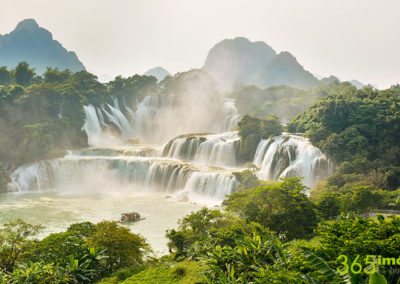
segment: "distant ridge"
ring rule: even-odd
[[[357,80],[351,80],[350,83],[358,89],[362,89],[364,86],[365,85],[361,82]]]
[[[54,40],[51,33],[46,29],[39,27],[38,23],[33,19],[26,19],[18,23],[18,24],[13,31],[4,35],[0,35],[0,66],[6,66],[13,69],[19,62],[24,61],[28,62],[31,67],[35,68],[37,73],[41,74],[49,67],[64,69],[68,69],[74,72],[83,70],[87,70],[75,53],[71,51],[67,51],[58,41]]]
[[[158,66],[158,67],[153,68],[144,73],[144,75],[149,76],[154,76],[159,82],[161,81],[167,76],[171,75],[171,73],[162,67]]]
[[[225,39],[218,43],[209,51],[203,69],[216,79],[222,89],[229,89],[235,84],[249,85],[257,83],[256,82],[257,77],[261,70],[267,66],[272,59],[276,56],[276,52],[264,42],[252,42],[243,37],[237,37],[233,39]]]
[[[238,37],[233,39],[226,39],[216,44],[208,53],[203,69],[216,79],[222,89],[231,89],[235,84],[244,85],[257,85],[261,87],[267,87],[281,85],[285,85],[300,88],[310,88],[319,84],[319,80],[311,73],[306,70],[298,62],[294,56],[288,52],[284,52],[277,54],[276,51],[264,42],[252,42],[246,38],[242,37]]]

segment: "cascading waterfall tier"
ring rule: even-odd
[[[221,103],[221,108],[218,117],[204,117],[201,120],[202,112],[197,121],[188,120],[187,106],[181,104],[179,99],[172,95],[153,95],[144,97],[141,102],[137,104],[135,112],[125,104],[125,100],[119,101],[115,97],[112,103],[97,107],[90,105],[84,106],[84,110],[86,117],[85,123],[82,129],[87,133],[89,145],[94,146],[113,145],[118,144],[122,145],[126,140],[136,139],[142,142],[149,143],[158,143],[163,142],[181,133],[186,133],[192,130],[196,131],[219,132],[230,131],[236,127],[240,117],[232,99],[224,99]]]
[[[222,201],[225,196],[235,190],[237,183],[236,179],[230,172],[205,168],[200,169],[184,162],[164,158],[128,156],[81,156],[69,154],[62,159],[38,162],[30,165],[22,166],[13,172],[8,188],[9,191],[23,191],[42,190],[66,186],[76,186],[78,189],[93,186],[99,190],[107,184],[120,185],[131,188],[133,191],[150,189],[170,193],[182,192],[199,194],[212,199]]]
[[[163,156],[172,158],[198,162],[204,164],[222,166],[237,166],[237,154],[239,149],[240,137],[236,131],[235,131],[218,134],[212,134],[204,135],[200,134],[184,135],[180,136],[169,141],[165,147],[164,146]]]
[[[160,149],[149,146],[138,146],[134,147],[127,147],[107,148],[95,147],[79,150],[69,151],[69,154],[72,154],[80,156],[127,156],[150,157],[154,157],[158,156],[161,151]]]
[[[235,130],[238,126],[238,124],[241,118],[241,116],[238,111],[235,105],[235,100],[233,99],[225,98],[224,104],[222,110],[223,115],[220,123],[214,125],[212,132],[218,133],[219,132],[223,132],[229,130]]]
[[[11,181],[8,186],[8,191],[18,191],[41,190],[71,185],[81,191],[87,188],[91,190],[112,190],[121,186],[133,190],[155,190],[175,195],[184,195],[191,200],[199,196],[221,201],[237,187],[238,183],[232,172],[237,170],[240,139],[237,130],[215,134],[195,134],[181,135],[168,141],[164,147],[154,146],[150,144],[138,144],[137,136],[151,140],[163,130],[162,137],[175,126],[168,126],[170,115],[175,115],[176,103],[173,95],[146,96],[133,110],[126,105],[124,100],[114,99],[112,103],[97,107],[90,105],[84,107],[86,118],[83,128],[88,136],[89,144],[98,146],[68,153],[64,158],[24,165],[16,169],[11,175]],[[281,177],[298,176],[303,177],[303,183],[312,188],[319,180],[327,178],[333,171],[333,165],[319,149],[313,146],[306,138],[288,133],[259,142],[253,163],[259,168],[258,177],[265,180],[277,180]],[[232,100],[225,99],[221,113],[222,119],[216,124],[209,124],[207,130],[222,131],[230,130],[236,127],[239,116]],[[174,128],[175,132],[183,130]]]
[[[302,177],[303,184],[311,188],[315,186],[318,181],[325,179],[332,174],[334,168],[333,164],[318,148],[314,147],[308,139],[301,136],[285,133],[280,136],[275,137],[265,140],[260,141],[254,157],[253,163],[259,168],[258,177],[264,180],[277,180],[281,177],[288,177],[295,176]]]
[[[10,177],[11,181],[8,185],[8,191],[16,192],[20,192],[34,190],[40,190],[45,189],[56,186],[56,179],[55,179],[58,166],[57,160],[50,160],[48,161],[43,161],[27,165],[23,165],[19,167],[11,173]]]

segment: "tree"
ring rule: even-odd
[[[118,269],[124,267],[138,265],[142,264],[145,256],[149,253],[149,247],[144,238],[139,235],[130,232],[128,228],[120,226],[116,222],[104,221],[96,224],[96,230],[87,240],[88,246],[104,250],[107,257],[105,260],[106,264],[106,269],[110,272],[116,271]]]
[[[346,255],[350,263],[359,255],[358,263],[365,267],[369,264],[365,262],[368,255],[380,255],[386,258],[393,258],[397,259],[400,248],[399,235],[400,237],[400,219],[394,216],[385,218],[382,216],[378,216],[377,220],[370,219],[366,219],[354,214],[342,215],[340,219],[332,222],[326,222],[319,224],[316,233],[319,245],[312,249],[315,254],[325,259],[332,267],[336,268],[341,264],[337,259],[339,255]],[[391,283],[398,283],[399,275],[394,275],[390,273],[390,269],[398,266],[395,265],[388,265],[380,268],[377,265],[377,272],[384,273],[385,277],[391,280]],[[359,280],[351,283],[365,283],[366,274],[362,273],[357,275]]]
[[[11,73],[7,68],[8,67],[3,66],[1,67],[0,68],[0,85],[6,85],[11,83],[11,78],[12,80]]]
[[[267,139],[281,134],[282,130],[282,127],[279,120],[276,116],[271,116],[261,119],[245,115],[242,119],[238,124],[239,128],[239,134],[241,138],[240,143],[240,150],[239,155],[242,161],[252,161],[258,145],[261,139]]]
[[[361,182],[373,175],[381,177],[372,183],[378,187],[382,186],[386,189],[396,189],[400,184],[400,173],[397,169],[400,159],[400,147],[398,142],[400,138],[400,114],[399,110],[400,100],[400,86],[393,86],[386,90],[377,90],[369,86],[358,90],[345,83],[331,86],[330,94],[313,105],[310,109],[294,118],[288,125],[288,130],[292,132],[304,132],[316,146],[326,153],[341,169],[341,163],[346,163],[346,172],[340,175],[361,174],[356,182]]]
[[[39,225],[31,225],[26,223],[19,219],[14,221],[7,223],[0,230],[0,268],[10,272],[12,272],[21,258],[21,255],[29,248],[33,241],[32,242],[31,238],[36,236],[44,228]]]
[[[67,70],[60,71],[59,69],[55,68],[48,67],[45,73],[43,75],[45,84],[46,83],[62,83],[66,81],[67,81],[71,74],[71,71]]]
[[[179,220],[179,228],[177,229],[168,230],[166,235],[169,240],[168,245],[171,252],[174,250],[176,253],[176,257],[186,256],[189,252],[194,243],[199,241],[205,238],[213,227],[222,228],[224,221],[224,215],[218,210],[210,210],[206,208],[202,208],[201,210],[192,213],[186,216],[181,220]]]
[[[26,62],[20,62],[17,66],[14,71],[14,79],[17,84],[25,86],[30,84],[32,81],[35,75],[34,69],[29,68],[29,64]]]
[[[317,202],[317,207],[318,211],[322,213],[322,217],[326,219],[334,218],[335,217],[339,215],[340,215],[341,208],[341,204],[338,198],[333,194],[323,194],[325,195],[321,196]]]
[[[317,224],[318,220],[315,206],[304,193],[305,188],[301,183],[299,178],[285,178],[282,182],[270,185],[261,186],[251,190],[245,190],[231,194],[224,203],[229,211],[237,213],[249,222],[256,222],[274,231],[284,239],[289,240],[297,238],[308,238],[313,235],[313,231]]]
[[[98,81],[96,76],[88,72],[84,71],[80,71],[71,75],[68,80],[67,84],[74,89],[81,95],[86,99],[85,103],[90,103],[96,105],[100,105],[105,102],[110,98],[107,93],[106,87]]]

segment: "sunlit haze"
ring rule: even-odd
[[[400,3],[395,0],[372,1],[352,0],[325,1],[317,0],[285,1],[257,0],[239,1],[223,0],[217,1],[205,0],[201,1],[175,0],[168,1],[156,0],[145,1],[131,0],[112,1],[108,0],[63,1],[43,0],[0,0],[0,34],[9,33],[21,19],[34,18],[40,25],[53,33],[54,38],[58,40],[68,49],[76,52],[89,71],[99,75],[131,75],[135,73],[142,73],[151,68],[160,65],[173,73],[202,66],[208,51],[214,44],[225,38],[243,36],[255,41],[264,41],[278,51],[290,51],[306,69],[320,76],[327,76],[333,74],[344,80],[357,79],[365,83],[376,84],[380,87],[386,87],[397,82],[400,77],[400,34],[398,30],[400,23],[399,11]]]

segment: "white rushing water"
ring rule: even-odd
[[[160,143],[184,133],[197,132],[221,132],[233,130],[237,125],[240,118],[233,100],[229,99],[225,99],[221,105],[218,116],[203,115],[203,112],[196,111],[197,117],[192,118],[193,113],[173,95],[154,95],[147,96],[137,105],[136,112],[124,103],[120,104],[116,98],[112,99],[114,103],[95,108],[92,104],[84,107],[86,118],[85,124],[82,129],[87,133],[89,146],[99,146],[121,144],[130,139],[136,139],[143,143]]]
[[[15,170],[11,176],[12,180],[8,187],[10,191],[24,192],[38,190],[52,189],[62,187],[74,187],[78,189],[77,193],[87,192],[101,194],[104,188],[113,186],[118,190],[119,185],[129,188],[131,192],[154,192],[167,193],[177,196],[186,200],[197,201],[195,197],[201,194],[203,203],[209,205],[221,203],[225,196],[235,190],[237,182],[233,175],[228,171],[206,167],[198,168],[192,165],[178,160],[165,158],[122,155],[104,156],[104,151],[98,151],[92,150],[92,155],[88,156],[85,150],[83,155],[70,154],[60,159],[39,162],[29,165],[22,166]],[[132,149],[130,153],[137,153]],[[95,156],[97,152],[102,156]],[[126,150],[120,152],[126,154]]]
[[[127,211],[138,211],[146,219],[130,226],[135,232],[142,233],[158,251],[166,252],[165,230],[176,226],[176,220],[204,205],[211,206],[218,205],[239,186],[233,172],[245,169],[238,159],[240,138],[235,128],[240,118],[233,100],[217,100],[218,116],[209,115],[183,104],[173,95],[146,96],[132,108],[115,98],[112,103],[97,107],[90,105],[84,107],[86,119],[82,128],[88,137],[89,148],[71,151],[63,158],[41,161],[21,166],[12,172],[8,190],[13,193],[1,195],[0,210],[5,213],[0,218],[2,223],[18,216],[32,222],[46,224],[48,233],[63,230],[72,222],[110,220],[117,220],[120,214]],[[265,180],[277,180],[281,177],[301,176],[305,185],[312,187],[320,180],[328,177],[333,172],[333,165],[320,150],[313,146],[305,137],[288,134],[283,135],[259,142],[253,163],[259,168],[258,177]],[[189,99],[196,106],[197,93]],[[199,102],[208,106],[208,100]],[[199,134],[181,134],[194,132]]]
[[[264,180],[277,180],[281,177],[288,177],[295,176],[302,177],[303,184],[311,188],[315,186],[318,181],[325,179],[331,175],[333,171],[333,164],[318,148],[314,147],[308,139],[297,135],[285,133],[279,136],[266,140],[262,140],[259,144],[254,157],[253,163],[259,168],[258,177]]]
[[[239,150],[240,138],[236,131],[214,134],[202,135],[198,134],[190,135],[184,135],[170,140],[165,147],[163,153],[164,156],[189,161],[196,162],[208,165],[225,166],[232,167],[237,166],[237,154]]]

